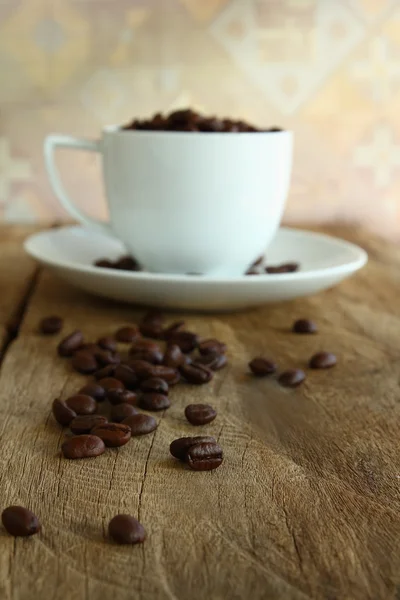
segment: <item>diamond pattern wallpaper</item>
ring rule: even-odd
[[[288,223],[353,221],[394,239],[400,239],[400,2],[396,0],[0,0],[0,219],[8,222],[69,220],[50,190],[43,163],[42,150],[45,135],[56,132],[96,138],[104,125],[191,105],[210,114],[248,119],[256,124],[293,129],[296,137],[293,179],[285,219]],[[59,164],[69,193],[90,215],[107,215],[98,162],[92,154],[59,152]]]

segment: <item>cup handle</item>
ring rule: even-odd
[[[101,141],[97,140],[88,140],[62,135],[50,135],[46,137],[44,148],[44,156],[46,168],[53,191],[66,211],[76,220],[109,236],[115,237],[109,224],[98,220],[84,214],[69,198],[61,181],[54,159],[54,151],[58,148],[65,148],[85,150],[93,152],[101,152]]]

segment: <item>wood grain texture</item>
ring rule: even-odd
[[[7,351],[0,373],[0,505],[25,504],[40,516],[44,531],[30,540],[14,539],[0,531],[0,598],[7,600],[128,600],[279,599],[394,600],[400,598],[400,457],[399,448],[400,400],[400,309],[398,299],[400,279],[400,249],[344,230],[337,231],[368,248],[372,259],[366,269],[337,288],[313,298],[232,315],[186,315],[188,325],[203,336],[217,336],[229,345],[230,365],[206,387],[179,386],[172,391],[172,407],[159,417],[160,425],[154,434],[135,439],[119,450],[111,449],[96,459],[72,462],[60,457],[60,446],[65,434],[50,414],[52,398],[72,394],[87,379],[72,372],[67,362],[55,356],[58,337],[47,339],[35,333],[40,317],[55,313],[65,317],[65,333],[80,326],[90,340],[115,331],[119,326],[136,321],[140,313],[129,306],[122,306],[88,296],[43,273],[28,304],[20,334]],[[305,384],[297,390],[284,390],[273,380],[256,380],[247,375],[247,362],[257,354],[275,357],[281,368],[306,365],[307,358],[320,349],[337,353],[339,366],[327,372],[308,372]],[[189,472],[169,456],[168,445],[174,438],[200,432],[215,435],[225,451],[225,461],[217,471],[205,473]],[[106,535],[107,522],[120,511],[136,515],[148,531],[148,540],[140,547],[120,547],[109,542]],[[187,403],[206,401],[218,408],[218,419],[201,429],[189,425],[182,414]],[[319,335],[298,337],[289,331],[294,318],[312,317],[319,323]],[[17,277],[10,284],[9,274],[0,267],[2,288],[23,289]]]

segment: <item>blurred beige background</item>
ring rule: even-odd
[[[296,133],[295,165],[286,222],[356,221],[391,238],[400,238],[400,0],[0,0],[0,219],[10,222],[67,219],[48,186],[42,158],[42,144],[46,133],[58,132],[97,137],[102,125],[127,121],[134,116],[147,116],[156,111],[189,106],[220,115],[246,118],[259,125],[291,127]],[[92,214],[106,214],[97,160],[90,154],[62,152],[59,158],[67,187],[71,195]]]

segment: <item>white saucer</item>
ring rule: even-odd
[[[95,267],[92,262],[101,258],[116,259],[127,252],[120,242],[79,226],[69,226],[54,230],[48,230],[31,236],[25,243],[25,249],[29,254],[68,282],[88,292],[120,301],[176,309],[186,309],[210,311],[241,309],[262,304],[287,300],[310,295],[333,286],[359,269],[367,263],[367,255],[361,248],[339,239],[320,234],[286,228],[281,228],[268,249],[268,265],[276,265],[288,262],[300,262],[300,270],[294,273],[258,275],[216,279],[204,276],[171,275],[124,271]]]

